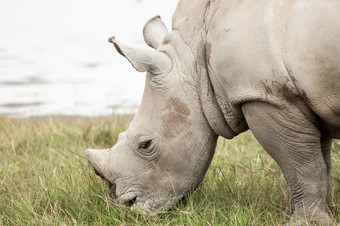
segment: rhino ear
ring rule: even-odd
[[[154,17],[147,22],[144,27],[143,32],[144,39],[147,44],[148,45],[153,48],[156,49],[162,44],[164,38],[168,33],[168,31],[165,24],[164,23],[161,19],[159,15]]]
[[[114,36],[108,39],[109,42],[113,43],[117,51],[123,56],[128,59],[130,63],[134,66],[136,70],[140,72],[144,72],[148,71],[154,74],[159,74],[169,72],[172,66],[171,58],[164,53],[151,48],[147,49],[139,49],[131,47],[117,41]]]

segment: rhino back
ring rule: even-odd
[[[223,2],[216,14],[209,28],[207,36],[206,54],[209,73],[216,95],[224,97],[233,113],[239,117],[242,113],[241,107],[243,103],[253,101],[269,102],[275,105],[284,105],[285,102],[302,101],[296,89],[293,81],[290,77],[283,60],[282,51],[282,32],[285,28],[286,24],[282,19],[289,9],[288,5],[283,7],[276,1],[237,1],[233,4]]]
[[[241,103],[252,101],[261,101],[270,102],[276,105],[282,105],[291,103],[299,105],[309,115],[309,108],[332,125],[340,127],[340,53],[339,48],[340,32],[339,1],[331,0],[322,2],[301,0],[302,1],[244,1],[240,3],[230,4],[234,1],[225,1],[218,10],[209,28],[207,39],[207,61],[210,75],[217,94],[226,97],[234,112],[240,112]]]

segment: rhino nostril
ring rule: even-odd
[[[131,207],[131,205],[132,207],[134,203],[135,205],[137,198],[138,197],[135,197],[127,202],[127,206]]]

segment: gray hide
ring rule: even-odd
[[[340,1],[334,0],[319,1],[315,0],[280,1],[268,0],[253,1],[225,0],[181,0],[174,15],[172,31],[168,32],[160,17],[153,18],[144,27],[144,38],[150,49],[136,49],[118,42],[114,37],[110,39],[120,54],[127,58],[138,71],[147,72],[144,95],[141,105],[128,130],[121,134],[116,145],[108,150],[86,150],[86,156],[96,172],[108,182],[117,202],[134,201],[134,206],[154,215],[173,206],[179,199],[198,186],[202,180],[214,154],[217,137],[222,136],[229,139],[249,129],[265,149],[279,164],[292,192],[292,204],[294,212],[290,222],[299,224],[315,219],[324,224],[332,223],[325,197],[329,189],[331,140],[340,136]]]

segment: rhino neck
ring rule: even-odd
[[[199,78],[198,91],[203,112],[211,128],[216,134],[225,138],[230,139],[237,135],[230,126],[226,119],[219,102],[215,93],[208,74],[206,69],[202,68],[198,70],[201,72],[198,74]]]
[[[200,105],[207,121],[213,132],[228,139],[232,138],[240,132],[236,130],[233,130],[226,119],[225,111],[229,108],[227,103],[221,103],[222,98],[218,98],[216,94],[207,69],[207,61],[208,61],[206,52],[209,51],[209,46],[205,44],[207,35],[211,23],[219,7],[222,0],[198,0],[194,2],[187,0],[181,0],[178,5],[173,17],[173,29],[179,33],[186,45],[190,48],[192,53],[195,57],[196,62],[197,82],[197,86]]]

